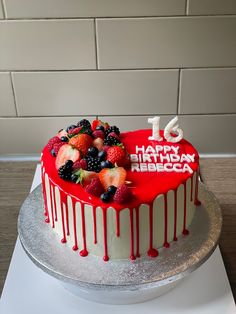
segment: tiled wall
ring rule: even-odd
[[[61,0],[0,0],[0,131],[2,135],[0,141],[0,155],[9,154],[27,154],[38,153],[48,138],[60,128],[76,121],[83,115],[91,119],[98,116],[120,126],[122,130],[148,127],[147,116],[162,115],[161,127],[175,115],[179,115],[180,125],[184,130],[186,138],[193,142],[201,153],[236,153],[236,143],[232,140],[236,135],[236,0]]]

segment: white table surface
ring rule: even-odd
[[[45,273],[34,265],[24,252],[18,238],[16,244],[14,251],[0,302],[0,314],[40,314],[44,313],[57,314],[70,314],[109,313],[116,314],[120,313],[129,314],[149,313],[168,314],[172,313],[177,314],[194,314],[198,313],[205,314],[229,314],[236,313],[236,308],[224,266],[220,251],[218,247],[208,261],[170,292],[154,300],[142,303],[130,305],[108,305],[89,302],[79,298],[71,294],[63,288],[57,280]],[[35,188],[40,182],[40,169],[38,165],[36,171],[31,190]]]

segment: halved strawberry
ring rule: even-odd
[[[71,145],[67,144],[64,144],[59,150],[57,155],[55,163],[57,171],[61,166],[63,166],[67,160],[71,160],[74,162],[80,159],[81,157],[81,156],[80,152],[76,149],[74,149]]]
[[[92,171],[82,170],[84,169],[80,169],[74,172],[72,173],[75,173],[78,177],[78,181],[77,179],[76,183],[80,183],[81,185],[86,186],[93,180],[91,179],[98,178],[98,173]]]
[[[105,168],[98,173],[99,178],[104,188],[107,190],[108,187],[112,185],[118,187],[124,184],[126,179],[126,170],[122,167],[116,167],[114,168]]]
[[[73,135],[79,134],[83,127],[81,126],[82,127],[77,127],[73,129],[70,129],[68,132],[68,134]]]
[[[107,122],[103,122],[100,120],[97,119],[93,121],[91,125],[91,128],[94,132],[96,129],[96,127],[102,125],[105,129],[109,128],[109,124]]]
[[[99,138],[97,138],[93,140],[93,146],[96,147],[100,152],[103,148],[103,143],[104,143],[103,139]]]
[[[73,137],[69,140],[69,144],[79,150],[85,155],[87,152],[88,148],[92,146],[93,139],[92,138],[92,137],[86,134],[79,134]]]

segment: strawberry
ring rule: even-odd
[[[73,170],[77,170],[81,168],[82,169],[86,170],[87,168],[87,163],[86,159],[81,159],[77,161],[73,164]]]
[[[117,163],[118,166],[125,158],[126,154],[126,153],[124,149],[120,146],[111,146],[107,151],[107,160],[114,164]]]
[[[67,134],[66,130],[62,129],[62,130],[58,132],[57,137],[61,139],[61,137],[67,137],[68,134]]]
[[[103,143],[104,143],[103,139],[99,138],[95,138],[97,139],[93,140],[93,146],[96,147],[100,152],[103,148]]]
[[[104,139],[105,135],[103,131],[101,130],[95,130],[92,134],[94,138],[99,138]]]
[[[99,197],[104,191],[104,189],[99,179],[100,178],[93,178],[90,183],[90,184],[85,187],[85,191],[92,195]]]
[[[102,125],[104,128],[105,129],[109,128],[109,125],[106,121],[105,123],[100,120],[97,119],[93,121],[91,127],[92,131],[95,131],[97,126],[98,126]]]
[[[119,186],[116,191],[113,198],[114,202],[121,204],[130,201],[132,199],[133,195],[130,189],[124,184],[120,186]]]
[[[117,167],[113,168],[105,168],[101,170],[98,174],[100,180],[104,188],[107,190],[108,187],[112,185],[118,187],[124,184],[126,177],[126,170],[122,167]]]
[[[86,134],[79,134],[73,137],[69,140],[69,144],[73,147],[74,147],[79,150],[85,155],[86,154],[89,147],[92,146],[92,141],[93,143],[92,137]]]
[[[75,172],[72,172],[78,176],[78,181],[77,179],[76,183],[79,183],[84,186],[88,185],[93,180],[91,179],[98,178],[98,173],[92,171],[82,170],[84,169],[80,169]]]
[[[68,144],[63,144],[65,145],[61,146],[58,152],[56,159],[55,165],[57,170],[62,166],[64,165],[67,160],[71,160],[74,162],[75,162],[81,158],[81,156],[80,152],[76,149],[75,149]]]
[[[52,138],[48,141],[47,145],[47,149],[51,152],[51,150],[52,150],[55,143],[58,143],[62,141],[56,136]]]
[[[82,127],[77,127],[73,129],[70,129],[68,132],[68,134],[73,135],[79,134],[79,133],[82,129]]]
[[[53,149],[56,156],[57,156],[58,153],[60,148],[67,143],[63,142],[57,142],[59,143],[55,143],[53,146]]]

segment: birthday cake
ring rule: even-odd
[[[71,125],[65,129],[61,129],[54,137],[50,139],[42,151],[41,162],[45,222],[50,224],[62,243],[85,258],[89,254],[101,257],[105,261],[112,259],[135,259],[139,257],[157,258],[159,248],[167,249],[175,241],[180,237],[188,237],[189,227],[193,219],[196,207],[199,203],[198,198],[198,186],[199,156],[195,148],[183,138],[183,131],[177,126],[177,116],[167,124],[164,130],[159,130],[159,116],[147,120],[151,129],[137,130],[120,133],[119,127],[97,120],[90,122],[84,118],[75,125]]]

